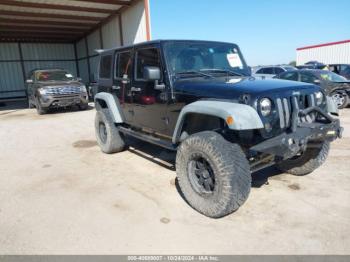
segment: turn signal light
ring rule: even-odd
[[[226,118],[226,122],[228,125],[232,125],[234,122],[234,121],[232,117],[233,116],[229,116]]]

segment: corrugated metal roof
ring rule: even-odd
[[[109,21],[110,17],[122,12],[123,9],[141,0],[0,0],[0,41],[37,41],[60,42],[64,41],[69,42],[73,42],[90,33],[99,26]],[[76,28],[71,30],[67,28]]]
[[[70,6],[81,7],[82,5],[82,1],[68,0],[16,0],[19,2],[39,3],[44,4],[52,4],[66,6]],[[86,1],[83,3],[84,7],[91,8],[116,10],[120,8],[121,6],[122,5],[109,4],[103,3],[103,1],[97,2],[99,1],[94,2],[90,2]],[[128,3],[129,0],[124,1]]]
[[[39,14],[48,14],[52,15],[56,14],[61,15],[72,15],[76,16],[80,18],[89,18],[93,17],[104,18],[108,16],[108,13],[105,14],[101,13],[96,13],[80,11],[63,10],[59,10],[47,8],[39,8],[23,7],[11,6],[3,5],[0,1],[0,10],[6,11],[21,12],[25,12]]]

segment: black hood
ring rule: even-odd
[[[174,89],[177,94],[191,95],[212,98],[223,98],[227,99],[236,98],[243,94],[251,95],[251,97],[272,96],[277,93],[293,93],[303,91],[307,93],[319,91],[320,89],[318,86],[300,82],[284,80],[274,79],[259,80],[252,77],[242,78],[227,78],[223,77],[212,79],[202,78],[180,79],[174,83]]]

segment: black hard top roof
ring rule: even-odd
[[[108,49],[98,50],[95,51],[101,54],[103,53],[107,53],[111,51],[121,50],[129,48],[132,48],[145,45],[159,44],[167,42],[195,42],[212,43],[231,44],[236,45],[237,47],[237,45],[233,43],[217,41],[201,40],[186,40],[176,39],[172,40],[170,39],[166,40],[161,39],[157,40],[154,40],[142,42],[134,44],[117,47],[112,48]]]

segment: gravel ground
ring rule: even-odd
[[[0,254],[7,254],[350,254],[350,134],[350,109],[341,111],[342,124],[345,128],[344,138],[333,143],[328,161],[319,169],[306,177],[296,177],[278,173],[273,167],[253,175],[253,187],[248,201],[236,212],[221,219],[212,219],[202,216],[187,205],[177,190],[173,165],[175,155],[151,145],[133,141],[130,150],[118,154],[108,155],[102,154],[95,142],[93,123],[95,113],[94,109],[82,112],[61,110],[41,117],[32,109],[0,109],[0,188]]]

